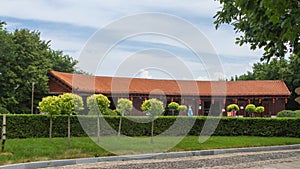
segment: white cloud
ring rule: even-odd
[[[101,27],[115,19],[117,19],[124,16],[142,12],[162,12],[167,11],[174,14],[183,13],[187,15],[191,15],[211,17],[215,12],[216,8],[219,6],[217,2],[206,0],[197,1],[197,0],[188,1],[172,0],[161,1],[157,0],[139,1],[131,1],[111,0],[107,1],[89,0],[84,1],[62,0],[13,0],[1,2],[0,11],[0,16],[8,16],[25,19],[43,20],[48,21],[70,23],[77,25],[80,25],[96,27]]]
[[[51,39],[51,44],[54,49],[60,49],[73,56],[78,57],[81,50],[85,45],[90,36],[92,36],[94,32],[88,34],[82,35],[86,30],[79,27],[90,27],[93,29],[103,28],[110,23],[128,15],[146,12],[163,12],[180,17],[193,24],[203,33],[204,37],[203,41],[197,44],[196,50],[201,52],[216,53],[222,56],[232,56],[226,60],[222,60],[224,71],[227,77],[237,74],[241,74],[251,69],[247,62],[254,63],[262,55],[262,50],[251,51],[247,45],[241,47],[235,44],[236,35],[231,26],[222,26],[217,30],[215,30],[212,17],[217,11],[219,6],[219,2],[210,0],[190,0],[186,1],[176,0],[157,1],[159,0],[135,1],[128,1],[114,0],[106,1],[90,0],[84,1],[62,0],[9,0],[1,3],[0,10],[0,16],[6,16],[14,18],[27,19],[31,20],[33,26],[36,26],[37,20],[54,24],[61,23],[60,27],[56,29],[52,27],[43,29],[35,28],[40,30],[43,39]],[[189,67],[194,76],[206,80],[208,73],[202,69],[212,69],[214,65],[210,64],[211,67],[201,67],[201,63],[190,60],[188,54],[178,53],[188,49],[184,45],[177,41],[166,37],[149,36],[147,37],[138,37],[132,40],[139,44],[156,43],[169,49],[179,57],[184,58],[179,64],[183,63]],[[114,72],[127,56],[132,55],[132,51],[128,49],[138,49],[139,46],[135,46],[131,44],[125,44],[123,49],[119,47],[106,61],[100,74],[112,75]],[[118,30],[111,30],[112,34],[108,35],[106,38],[117,35],[117,31],[123,31],[129,28],[130,25],[125,25]],[[21,26],[22,22],[8,22],[8,26],[12,28]],[[193,42],[194,34],[184,33],[185,37],[188,41]],[[145,77],[156,77],[145,69],[141,75]],[[76,31],[70,29],[64,28],[64,24],[70,24],[74,27],[78,27]],[[180,33],[181,27],[174,27],[171,31],[176,31]],[[205,37],[209,40],[211,44],[214,48],[210,49],[209,44]],[[102,42],[104,43],[109,42],[103,37]],[[153,57],[152,60],[156,58],[151,55],[147,55],[147,57]],[[159,28],[167,32],[164,27]],[[137,25],[146,27],[147,25]],[[178,77],[182,77],[181,73]],[[161,62],[166,61],[162,59]]]
[[[198,76],[196,80],[203,81],[207,81],[212,80],[210,79],[206,76]]]
[[[151,79],[152,77],[150,74],[150,72],[144,69],[141,69],[137,75],[136,77],[141,78]]]

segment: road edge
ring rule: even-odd
[[[0,169],[33,169],[37,168],[56,167],[69,165],[82,164],[102,162],[115,161],[127,161],[132,160],[155,159],[176,158],[183,157],[198,156],[202,156],[222,154],[232,153],[247,152],[273,151],[279,150],[283,150],[300,149],[300,144],[295,144],[291,145],[268,146],[256,147],[239,148],[219,149],[206,150],[190,151],[176,152],[156,153],[150,154],[128,155],[114,156],[100,157],[88,158],[68,159],[58,160],[44,161],[32,162],[15,164],[7,165],[0,166]]]

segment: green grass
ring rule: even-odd
[[[154,152],[179,151],[201,150],[241,147],[266,146],[277,145],[300,144],[300,138],[274,137],[249,137],[245,136],[241,137],[224,137],[218,136],[210,137],[205,143],[199,143],[199,137],[193,136],[184,137],[180,142],[180,137],[155,137],[153,145],[150,142],[150,138],[146,137],[136,137],[132,138],[128,137],[122,137],[119,139],[116,137],[101,137],[100,145],[104,148],[99,147],[92,139],[85,137],[75,138],[71,138],[71,149],[67,150],[67,138],[54,138],[52,144],[49,143],[49,139],[45,138],[17,139],[8,139],[5,148],[5,153],[1,153],[0,158],[0,165],[25,162],[59,159],[79,158],[92,157],[107,156],[125,154],[151,153]]]

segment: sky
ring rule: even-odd
[[[223,25],[216,31],[213,17],[221,8],[219,2],[212,0],[189,0],[185,1],[173,0],[160,1],[156,0],[146,1],[135,0],[129,1],[111,0],[107,1],[89,0],[84,1],[62,0],[3,0],[0,7],[0,20],[7,22],[6,29],[10,31],[23,28],[40,31],[42,40],[51,40],[51,49],[60,50],[80,61],[78,67],[93,74],[104,76],[125,76],[147,78],[214,80],[222,79],[243,74],[251,70],[252,64],[258,62],[262,54],[261,50],[251,51],[247,45],[241,46],[235,44],[235,38],[239,36],[230,25]],[[100,52],[101,48],[110,50]]]

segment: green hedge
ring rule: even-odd
[[[275,136],[286,137],[300,137],[300,129],[299,131],[300,118],[232,118],[222,117],[219,122],[217,127],[213,135],[218,136],[266,136],[271,137]],[[7,137],[12,138],[48,137],[49,133],[49,116],[45,115],[7,115]],[[206,120],[218,120],[217,118],[209,117],[196,117],[164,116],[156,119],[155,122],[154,131],[155,135],[161,134],[167,130],[174,131],[175,135],[182,135],[186,134],[199,136]],[[151,123],[147,121],[149,117],[129,117],[122,120],[122,134],[129,136],[150,136],[151,127]],[[90,136],[96,136],[97,130],[97,121],[96,116],[79,116],[80,120],[75,116],[71,116],[71,135],[77,137],[83,137],[87,135],[83,128],[88,132]],[[53,116],[53,137],[67,137],[67,116]],[[108,130],[108,129],[101,125],[101,135],[115,134],[118,129],[119,116],[114,117],[108,116],[100,120],[105,120],[115,131]],[[183,126],[187,124],[194,124],[190,130]],[[2,124],[2,116],[0,116],[0,124]],[[83,122],[84,127],[81,126],[80,121]],[[172,125],[176,122],[180,125]]]
[[[279,112],[278,111],[277,117],[300,117],[300,110],[294,110],[296,111],[290,110],[283,110]]]

